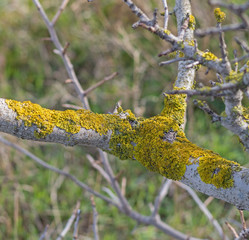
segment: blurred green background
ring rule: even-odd
[[[87,2],[82,0],[72,0],[69,4],[56,24],[56,29],[62,43],[70,42],[68,51],[81,85],[86,89],[113,72],[119,72],[118,77],[104,84],[89,95],[90,105],[94,112],[105,113],[112,111],[116,103],[120,101],[124,109],[130,108],[139,116],[149,117],[161,112],[163,101],[162,92],[171,89],[176,76],[177,64],[159,68],[158,63],[164,60],[157,57],[158,53],[170,47],[169,45],[143,29],[132,30],[131,26],[137,19],[123,2],[111,0]],[[84,192],[72,182],[54,173],[40,167],[27,157],[0,143],[0,239],[38,239],[48,223],[51,240],[56,238],[71,215],[77,201],[81,202],[82,215],[80,222],[79,239],[92,239],[92,212],[89,193]],[[65,82],[68,78],[61,59],[53,53],[54,46],[47,38],[48,32],[36,8],[31,0],[0,0],[0,97],[23,101],[28,100],[38,103],[47,108],[64,109],[63,104],[81,105],[72,85]],[[55,144],[44,144],[25,141],[2,134],[11,141],[19,144],[47,162],[59,168],[67,170],[72,174],[98,191],[103,191],[102,186],[108,186],[104,180],[91,166],[86,157],[86,153],[90,153],[96,160],[99,158],[96,149],[79,147],[70,148]],[[224,157],[246,166],[249,158],[235,136],[218,124],[212,124],[209,117],[200,110],[194,107],[190,98],[188,108],[188,121],[185,134],[197,145],[216,151]],[[219,239],[212,226],[187,193],[173,184],[160,209],[161,218],[168,224],[184,233],[192,236]],[[162,177],[148,171],[137,162],[129,161],[121,161],[110,155],[110,161],[115,173],[119,175],[119,182],[126,180],[126,197],[135,210],[144,214],[150,214],[149,204],[153,202],[162,181]],[[98,226],[101,239],[172,239],[153,227],[139,225],[133,220],[123,215],[114,207],[108,205],[100,199],[95,198],[99,219]],[[239,215],[235,207],[215,199],[207,206],[223,227],[226,233],[230,234],[223,222],[228,221],[238,227]],[[212,8],[204,1],[192,0],[193,13],[196,17],[197,27],[202,28],[215,25]],[[208,49],[220,57],[218,36],[208,36],[198,40],[200,50]],[[226,38],[230,58],[233,58],[233,50],[237,49],[239,57],[243,52],[233,39],[235,35],[246,40],[249,36],[248,32],[226,33]],[[211,72],[205,77],[206,68],[202,67],[197,73],[196,84],[209,85],[209,80],[215,80],[215,75]],[[56,12],[61,1],[41,0],[42,4],[51,19]],[[155,7],[163,11],[161,0],[143,1],[143,10],[151,16]],[[218,99],[208,99],[213,109],[220,113],[224,110],[224,104]],[[176,31],[176,17],[170,16],[169,28],[174,34]],[[236,16],[229,14],[224,24],[238,21]],[[168,10],[173,11],[174,1],[170,0]],[[208,197],[198,193],[203,202]],[[64,239],[72,239],[72,232]],[[163,23],[163,18],[159,16],[159,22]],[[142,6],[141,1],[136,1]],[[249,214],[245,214],[249,220]],[[246,2],[239,0],[238,3]]]

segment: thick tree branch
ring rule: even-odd
[[[249,205],[247,198],[249,191],[247,182],[249,181],[249,170],[241,168],[237,163],[224,159],[211,151],[202,149],[193,144],[187,140],[181,128],[181,124],[184,120],[185,106],[184,108],[185,96],[166,95],[165,98],[165,107],[160,115],[147,119],[138,119],[132,114],[130,110],[124,111],[119,107],[117,114],[95,114],[87,110],[71,111],[57,111],[44,109],[28,102],[21,103],[11,100],[0,99],[0,131],[5,132],[26,139],[56,142],[73,145],[78,144],[96,145],[122,159],[135,159],[151,171],[157,172],[166,177],[175,180],[179,180],[196,189],[211,196],[227,201],[242,209],[249,209]],[[128,215],[132,212],[125,198],[119,196],[122,206],[122,211]],[[109,176],[115,179],[107,164],[105,170]],[[111,181],[116,193],[118,194],[117,186],[115,181]]]

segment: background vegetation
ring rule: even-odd
[[[138,115],[149,117],[159,113],[162,108],[163,91],[171,88],[173,82],[176,77],[177,65],[173,64],[166,67],[159,67],[157,54],[169,47],[166,43],[149,33],[141,29],[134,31],[130,25],[137,20],[122,1],[111,0],[95,1],[91,4],[81,0],[72,0],[55,26],[63,43],[70,42],[69,53],[81,84],[85,89],[115,71],[119,71],[119,76],[97,89],[89,95],[90,103],[94,112],[105,113],[112,111],[116,102],[121,101],[123,108],[130,108]],[[91,227],[92,213],[88,194],[82,191],[70,181],[38,166],[28,158],[1,144],[0,149],[0,239],[37,239],[48,223],[53,239],[59,233],[70,216],[78,199],[81,203],[80,239],[91,239],[93,235]],[[0,5],[0,97],[22,100],[29,100],[49,108],[63,109],[63,103],[81,105],[72,86],[66,83],[67,75],[60,59],[53,52],[53,44],[46,39],[48,32],[31,0],[1,0]],[[85,154],[90,152],[97,160],[97,150],[80,147],[71,148],[53,144],[44,144],[19,140],[12,137],[6,136],[49,163],[68,171],[100,192],[106,181],[90,166]],[[216,124],[211,124],[209,117],[194,107],[190,98],[188,110],[188,122],[186,132],[189,138],[198,145],[216,151],[224,157],[246,165],[248,159],[237,139],[232,134]],[[166,223],[185,233],[200,237],[218,238],[208,221],[185,191],[172,184],[169,193],[162,205],[160,212]],[[119,180],[127,179],[126,195],[132,206],[143,214],[150,213],[149,205],[153,200],[162,181],[161,176],[147,171],[136,162],[118,160],[110,155],[110,160],[115,171],[119,176]],[[134,221],[122,215],[113,207],[109,206],[101,200],[95,198],[99,217],[98,225],[101,239],[171,239],[150,226],[140,226]],[[224,222],[229,221],[236,224],[240,216],[233,206],[218,200],[213,200],[209,205],[209,209],[226,230]],[[203,28],[216,25],[212,14],[213,10],[205,1],[192,0],[193,12],[197,20],[197,27]],[[199,47],[204,50],[208,48],[219,56],[218,36],[209,36],[199,40]],[[212,72],[205,76],[206,69],[202,68],[197,73],[196,84],[209,84],[209,80],[216,79]],[[55,14],[61,1],[42,0],[42,4],[51,17]],[[233,49],[237,50],[239,55],[243,53],[233,40],[235,33],[227,33],[226,38],[231,59]],[[151,13],[155,6],[162,11],[161,0],[149,0],[143,3],[145,12]],[[219,100],[211,99],[210,102],[215,111],[222,112],[225,108]],[[171,32],[176,32],[175,18],[171,15],[169,24]],[[235,34],[243,39],[248,39],[249,33],[240,32]],[[236,22],[236,16],[229,14],[226,22]],[[173,0],[168,1],[171,12],[173,9]],[[208,196],[198,194],[204,201]],[[241,3],[246,1],[235,1]]]

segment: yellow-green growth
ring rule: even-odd
[[[171,33],[169,30],[165,29],[164,32],[165,33],[168,35],[172,34]]]
[[[205,58],[206,61],[212,61],[219,60],[217,56],[210,52],[203,52],[202,57]]]
[[[218,23],[222,23],[224,20],[226,16],[226,14],[219,9],[221,8],[215,8],[214,11],[214,13],[216,20]]]
[[[244,72],[238,72],[238,73],[232,70],[230,73],[225,79],[226,82],[231,82],[236,83],[242,80],[243,76],[244,76]]]
[[[195,30],[196,21],[194,16],[192,15],[189,16],[189,21],[188,26],[190,29]]]
[[[38,130],[35,134],[37,138],[44,138],[53,131],[54,127],[58,127],[65,130],[70,136],[79,132],[81,128],[94,130],[101,135],[105,134],[109,131],[113,132],[109,143],[110,153],[115,155],[121,159],[133,159],[138,161],[148,169],[174,180],[180,180],[186,172],[186,166],[193,164],[199,164],[197,169],[202,181],[208,184],[212,184],[218,188],[228,188],[233,186],[232,170],[240,171],[239,164],[227,160],[216,154],[211,151],[205,150],[193,144],[186,138],[181,126],[184,121],[184,117],[186,106],[186,97],[183,93],[179,95],[166,95],[164,101],[164,108],[161,114],[147,119],[138,118],[129,110],[124,111],[120,106],[117,114],[96,114],[86,110],[73,111],[73,110],[60,111],[45,109],[38,105],[28,101],[24,102],[19,102],[12,100],[6,100],[8,107],[17,113],[17,119],[22,120],[26,126],[36,125]],[[175,135],[170,142],[165,136],[170,132]]]

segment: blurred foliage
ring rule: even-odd
[[[121,100],[123,108],[130,108],[138,115],[151,116],[159,113],[162,108],[162,94],[166,89],[170,89],[176,76],[177,64],[159,69],[157,54],[169,47],[169,45],[143,29],[132,30],[131,26],[137,19],[121,1],[107,0],[90,2],[79,0],[73,0],[68,6],[56,24],[56,29],[62,42],[71,44],[68,51],[80,82],[85,89],[115,71],[119,71],[119,76],[97,89],[88,96],[93,111],[104,113],[112,111],[116,102]],[[40,167],[26,157],[1,144],[0,156],[0,239],[37,239],[48,223],[52,240],[58,235],[69,218],[78,199],[81,203],[82,216],[80,222],[79,239],[92,239],[92,212],[88,193],[83,192],[72,182]],[[53,52],[54,47],[48,39],[48,32],[31,0],[0,0],[0,67],[1,97],[33,101],[50,108],[63,109],[62,105],[66,103],[81,105],[72,86],[65,83],[67,75],[61,60]],[[95,149],[88,149],[80,147],[69,148],[58,145],[29,142],[6,136],[54,166],[67,170],[98,191],[102,191],[102,187],[106,185],[104,180],[90,165],[84,155],[89,152],[98,160],[98,155]],[[216,124],[211,124],[209,117],[193,106],[190,98],[188,112],[188,123],[186,131],[189,138],[198,145],[215,151],[227,158],[245,164],[248,159],[236,137],[225,129]],[[184,190],[172,185],[168,195],[162,204],[160,211],[163,220],[177,229],[187,234],[200,237],[218,238],[214,229],[193,201]],[[111,165],[117,174],[121,172],[118,181],[127,178],[126,195],[131,205],[142,214],[150,214],[149,204],[153,202],[162,180],[161,176],[147,171],[136,162],[121,161],[110,155]],[[108,205],[99,199],[95,199],[99,216],[98,223],[101,239],[172,239],[150,226],[141,226],[129,218],[119,213],[117,209]],[[239,215],[234,207],[224,202],[214,199],[209,206],[210,210],[224,227],[225,220],[239,221]],[[197,20],[197,26],[203,28],[215,25],[215,20],[212,16],[213,9],[204,1],[192,0],[193,12]],[[220,57],[218,36],[208,36],[199,40],[199,49],[210,49]],[[42,3],[50,18],[55,14],[61,1],[42,0]],[[226,33],[230,59],[234,57],[231,49],[236,49],[239,56],[244,53],[233,41],[234,33]],[[211,72],[205,77],[206,69],[202,67],[197,73],[196,82],[206,84],[216,76]],[[162,11],[161,0],[147,1],[143,9],[151,16],[153,7],[158,7]],[[216,99],[209,102],[218,113],[225,109],[221,101]],[[172,15],[169,20],[170,31],[176,32],[175,19]],[[237,18],[231,14],[224,23],[237,22]],[[235,34],[243,39],[248,39],[248,33],[239,32]],[[173,11],[173,0],[169,2],[169,11]],[[208,197],[199,193],[203,201]],[[72,239],[72,232],[64,239]],[[158,22],[163,23],[161,17]],[[245,1],[235,1],[241,3]]]

